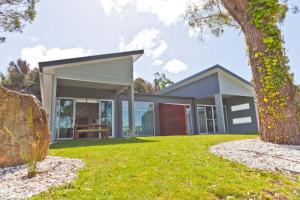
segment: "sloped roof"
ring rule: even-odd
[[[230,71],[220,65],[217,64],[200,72],[193,75],[178,82],[170,86],[156,92],[158,94],[164,94],[166,93],[174,90],[185,85],[189,84],[195,79],[199,80],[199,79],[202,79],[212,74],[209,73],[213,71],[221,70],[226,73],[236,78],[242,82],[252,87],[253,87],[251,83],[248,81]]]
[[[39,67],[41,72],[42,72],[44,67],[49,67],[59,65],[69,64],[74,63],[90,61],[108,59],[122,57],[133,56],[133,60],[135,61],[136,60],[143,54],[144,54],[144,50],[136,50],[134,51],[130,51],[114,53],[105,54],[89,56],[72,58],[67,59],[55,60],[51,61],[39,62]]]

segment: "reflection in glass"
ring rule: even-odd
[[[206,124],[206,120],[205,107],[201,107],[203,106],[197,108],[198,117],[198,121],[200,130],[200,133],[206,133],[207,131]]]
[[[154,120],[153,103],[145,102],[134,102],[135,126],[135,135],[140,136],[147,136],[154,135]],[[128,136],[129,125],[128,112],[128,101],[123,101],[122,104],[122,108],[123,128],[123,136]]]
[[[207,120],[207,125],[208,131],[209,133],[213,133],[214,131],[214,124],[213,120]]]
[[[189,105],[187,105],[186,108],[187,119],[188,127],[188,134],[192,134],[192,116],[191,109]]]
[[[112,108],[113,106],[113,102],[111,101],[101,100],[100,103],[100,125],[105,126],[107,126],[109,129],[109,136],[112,137],[113,119],[113,112]]]
[[[206,115],[207,119],[213,119],[212,108],[213,107],[208,106],[210,107],[206,107]]]
[[[59,121],[58,125],[59,131],[59,138],[73,138],[73,131],[74,107],[74,100],[70,99],[60,99],[59,114]]]
[[[216,107],[214,106],[197,106],[198,122],[199,127],[200,129],[200,133],[213,133],[218,132],[217,116]],[[224,116],[226,132],[228,132],[228,127],[226,109],[227,108],[223,107],[224,112]]]

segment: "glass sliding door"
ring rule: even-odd
[[[187,121],[188,125],[188,134],[192,134],[193,132],[192,117],[191,106],[189,105],[187,105],[186,108]]]
[[[207,133],[207,129],[206,116],[206,110],[204,106],[199,106],[197,107],[198,121],[200,132],[201,133]]]
[[[59,99],[58,112],[58,121],[57,125],[58,131],[58,139],[73,139],[74,135],[74,113],[75,106],[74,99]]]
[[[213,116],[214,120],[214,127],[215,131],[213,132],[218,132],[218,126],[217,119],[216,108],[217,107],[213,106],[213,114],[214,118]]]
[[[216,107],[212,105],[202,105],[197,107],[198,123],[200,131],[200,133],[216,133],[218,132],[217,117],[216,111]],[[224,116],[226,132],[228,132],[228,126],[227,119],[227,115],[225,106],[223,107],[224,111]]]
[[[214,115],[213,110],[211,106],[207,106],[206,109],[206,113],[207,127],[207,131],[208,133],[212,133],[215,132],[214,121]]]
[[[99,124],[103,126],[107,126],[109,129],[109,137],[114,137],[114,133],[113,112],[113,100],[100,100],[100,104],[99,105],[100,111]]]

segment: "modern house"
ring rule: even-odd
[[[142,50],[133,51],[100,55],[44,62],[39,63],[42,100],[43,107],[47,111],[52,136],[51,141],[82,138],[86,139],[104,137],[99,133],[104,130],[111,138],[125,137],[131,134],[138,136],[204,134],[213,133],[248,132],[257,132],[258,128],[256,107],[254,97],[254,91],[252,85],[247,81],[218,65],[214,66],[170,86],[154,94],[134,94],[133,63],[145,52]]]

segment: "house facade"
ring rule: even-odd
[[[141,136],[180,135],[218,133],[230,133],[237,132],[242,133],[258,131],[257,114],[255,103],[253,87],[249,82],[218,65],[214,66],[170,86],[153,94],[134,94],[133,64],[144,52],[143,50],[133,51],[52,61],[39,63],[42,100],[42,104],[48,116],[51,133],[51,141],[60,140],[91,139],[104,137],[100,133],[105,131],[108,137],[114,138],[125,137],[130,135]]]

